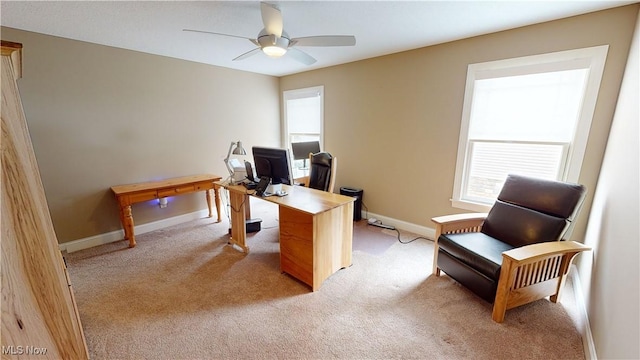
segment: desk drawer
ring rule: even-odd
[[[194,187],[196,191],[202,191],[215,188],[213,182],[209,181],[207,182],[203,182],[195,184]]]
[[[186,193],[193,192],[195,188],[194,189],[194,185],[186,185],[182,186],[178,186],[173,188],[167,188],[158,190],[158,197],[162,198],[163,197],[178,195]]]
[[[127,195],[130,204],[132,204],[152,200],[157,198],[157,194],[155,190],[149,190],[151,191],[146,191],[138,193]]]

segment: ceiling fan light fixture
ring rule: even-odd
[[[290,39],[284,30],[281,37],[271,34],[267,34],[264,29],[258,36],[257,40],[262,50],[267,56],[277,58],[282,56],[286,53],[290,43]]]
[[[277,58],[283,56],[287,51],[287,49],[276,46],[266,46],[262,48],[262,50],[266,55],[270,57]]]
[[[261,51],[266,55],[272,58],[279,58],[288,53],[290,58],[306,65],[313,65],[317,60],[305,52],[297,48],[299,46],[353,46],[357,43],[354,35],[325,35],[311,36],[299,38],[291,38],[283,28],[283,24],[282,15],[279,9],[274,5],[263,2],[261,2],[260,7],[264,28],[260,31],[255,39],[241,36],[198,30],[194,30],[184,29],[184,31],[193,31],[240,38],[248,40],[257,47],[254,48],[234,58],[233,61],[243,60],[256,54]]]

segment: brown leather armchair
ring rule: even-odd
[[[562,241],[571,223],[576,217],[584,198],[586,191],[582,185],[538,179],[515,175],[509,175],[494,205],[488,214],[462,214],[436,217],[432,219],[436,226],[433,272],[438,277],[442,271],[487,301],[494,303],[492,319],[497,322],[503,322],[506,310],[549,296],[552,302],[557,302],[572,260],[579,253],[590,248],[573,241]]]

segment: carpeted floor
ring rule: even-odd
[[[228,222],[216,223],[206,218],[137,236],[138,247],[130,250],[124,240],[65,255],[92,359],[330,359],[382,359],[395,358],[442,359],[584,359],[582,342],[574,324],[575,315],[573,295],[570,286],[560,305],[543,300],[508,311],[504,324],[491,321],[491,306],[445,276],[430,276],[433,245],[424,239],[401,245],[391,233],[359,223],[355,225],[352,266],[334,273],[316,292],[279,270],[277,210],[264,201],[252,202],[253,216],[263,218],[263,231],[249,235],[250,254],[245,255],[227,245]],[[403,233],[403,239],[415,236]]]
[[[354,223],[354,240],[352,246],[352,251],[360,251],[379,256],[383,255],[389,248],[397,242],[397,232],[390,230],[382,229],[374,226],[368,225],[366,220],[361,220]]]

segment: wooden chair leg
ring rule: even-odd
[[[556,303],[560,301],[561,295],[561,291],[564,285],[566,278],[566,276],[562,276],[562,278],[558,280],[558,288],[556,293],[552,295],[549,296],[549,300],[553,303]]]
[[[438,224],[435,231],[434,246],[433,265],[432,274],[436,276],[440,276],[440,270],[437,265],[438,252],[439,250],[438,239],[442,232],[442,225]]]
[[[572,252],[570,253],[566,253],[563,257],[560,271],[561,275],[560,279],[558,281],[557,288],[555,294],[551,295],[549,298],[551,302],[556,303],[560,301],[562,290],[564,287],[569,270],[574,258],[580,252]]]
[[[514,277],[514,262],[509,260],[510,259],[503,258],[503,262],[502,266],[493,308],[492,318],[495,322],[502,323],[504,320],[507,308],[507,305]]]

